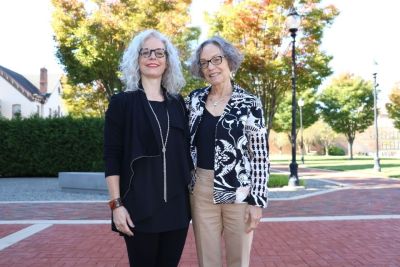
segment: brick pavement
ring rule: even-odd
[[[0,226],[0,238],[2,238],[18,231],[23,229],[24,228],[28,226],[26,225],[13,225],[7,224],[9,225],[4,225]]]
[[[110,215],[110,210],[105,202],[101,202],[97,203],[12,203],[12,205],[8,203],[0,203],[0,220],[76,220],[90,220],[109,219]]]
[[[400,187],[390,189],[344,189],[325,194],[315,196],[291,201],[271,201],[268,208],[264,211],[264,217],[281,217],[304,216],[327,216],[350,215],[359,215],[400,214],[400,209],[399,205],[400,201]]]
[[[282,267],[291,266],[388,266],[392,267],[400,266],[400,204],[400,180],[365,177],[359,178],[354,175],[341,175],[337,173],[315,172],[308,170],[308,174],[321,176],[349,185],[343,189],[320,195],[295,200],[271,201],[268,208],[262,216],[267,219],[283,219],[279,222],[262,222],[255,234],[251,263],[251,267],[268,266]],[[72,225],[67,222],[55,224],[0,251],[0,267],[39,266],[129,266],[123,242],[119,236],[111,232],[108,224],[93,224]],[[0,203],[0,239],[29,226],[29,224],[7,224],[6,220],[72,220],[76,221],[87,220],[108,220],[110,213],[104,203]],[[190,229],[180,266],[185,267],[193,267],[197,264],[193,233]],[[361,220],[357,217],[353,217],[349,220],[340,220],[341,215],[353,216],[362,215],[374,215],[377,219]],[[332,216],[333,221],[318,221],[319,216]],[[379,219],[379,215],[395,215],[397,219]],[[296,221],[296,217],[306,217],[309,221]],[[283,222],[284,218],[291,218],[295,221]]]
[[[373,221],[296,222],[262,223],[256,233],[253,245],[251,267],[264,266],[394,266],[400,266],[400,255],[398,251],[400,244],[400,220]],[[127,257],[122,239],[109,231],[109,225],[54,225],[0,252],[0,266],[88,266],[128,266]],[[180,266],[193,267],[197,265],[193,234],[191,230],[185,247]]]
[[[316,216],[358,215],[399,214],[400,214],[399,204],[400,202],[400,185],[393,185],[393,188],[377,189],[344,189],[325,194],[310,197],[297,200],[281,201],[270,201],[269,206],[263,213],[264,217]],[[105,203],[39,203],[35,204],[29,203],[13,203],[12,205],[0,203],[0,220],[104,220],[109,219],[110,214],[109,209]]]

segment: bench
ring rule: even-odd
[[[107,187],[104,172],[59,172],[58,179],[59,183],[59,187],[64,191],[77,192],[90,192],[103,193],[107,193]]]

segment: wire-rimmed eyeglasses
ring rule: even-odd
[[[209,60],[200,60],[199,63],[201,69],[206,69],[209,65],[209,63],[213,64],[214,66],[219,65],[222,63],[222,59],[226,56],[215,56],[213,57]]]

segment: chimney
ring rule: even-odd
[[[41,68],[40,71],[40,91],[42,94],[46,94],[47,92],[48,84],[48,80],[47,69],[45,68]]]

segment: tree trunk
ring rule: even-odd
[[[353,147],[353,143],[354,139],[350,140],[348,140],[348,144],[349,150],[350,160],[353,160],[353,149],[352,151]]]
[[[325,152],[325,156],[328,156],[329,154],[329,146],[328,145],[324,145]]]

